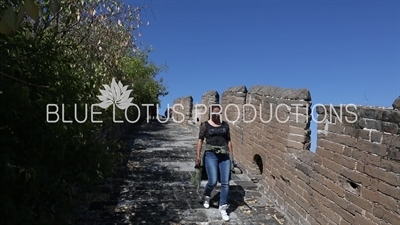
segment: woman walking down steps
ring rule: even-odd
[[[224,120],[222,122],[219,114],[221,109],[219,106],[213,106],[212,109],[213,115],[209,120],[201,124],[197,146],[196,157],[196,167],[205,168],[208,181],[205,187],[203,197],[203,205],[206,209],[210,207],[210,198],[211,193],[216,186],[218,181],[221,183],[221,188],[219,206],[219,210],[224,221],[229,221],[229,216],[227,212],[228,205],[229,183],[231,176],[231,172],[233,169],[233,150],[230,135],[229,125]],[[204,146],[203,143],[204,139],[206,140]]]

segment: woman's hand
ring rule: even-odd
[[[202,139],[198,139],[197,143],[196,154],[196,158],[195,162],[196,162],[195,166],[200,166],[201,161],[200,158],[201,150],[203,142],[203,140]]]

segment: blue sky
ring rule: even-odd
[[[139,40],[151,46],[154,50],[150,55],[150,60],[159,64],[168,64],[168,72],[160,74],[166,80],[170,94],[162,99],[162,112],[168,104],[172,105],[175,98],[190,95],[194,97],[194,103],[200,103],[202,94],[208,90],[216,90],[221,94],[230,86],[246,85],[248,89],[255,85],[266,85],[290,88],[309,88],[313,103],[335,104],[346,103],[390,107],[395,99],[400,93],[399,1],[380,0],[372,1],[301,1],[267,1],[171,1],[165,0],[147,1],[126,1],[134,5],[152,5],[143,18],[150,21],[150,25],[142,28],[142,36]],[[312,124],[312,150],[316,147],[316,124]]]

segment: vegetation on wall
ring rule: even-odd
[[[99,104],[100,91],[114,79],[128,85],[135,104],[159,102],[158,97],[168,94],[162,79],[155,78],[165,68],[150,62],[146,51],[140,49],[135,38],[142,24],[140,15],[142,8],[125,5],[119,0],[39,0],[7,0],[0,2],[0,144],[0,176],[2,187],[0,199],[0,221],[5,224],[73,224],[71,214],[86,192],[93,184],[111,174],[113,162],[121,156],[114,151],[120,144],[113,135],[103,135],[107,132],[113,132],[113,113],[112,106],[106,109],[96,108],[101,113],[94,116],[99,123],[91,123],[91,105]],[[119,117],[123,116],[124,110],[116,110]],[[58,113],[48,114],[47,110],[54,112],[57,105]],[[87,112],[86,122],[80,123],[85,117],[85,108]],[[47,119],[56,122],[48,124]],[[72,123],[62,122],[64,118]]]

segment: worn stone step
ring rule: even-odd
[[[241,186],[243,189],[248,190],[257,190],[258,188],[258,184],[257,186],[254,182],[250,181],[239,180],[235,180],[234,182],[237,186]]]
[[[200,190],[196,190],[190,181],[194,168],[195,148],[197,137],[177,124],[161,124],[154,123],[144,125],[141,129],[125,136],[128,150],[120,151],[128,157],[123,163],[116,166],[116,173],[105,182],[98,184],[99,193],[92,193],[91,203],[83,207],[77,225],[134,224],[225,224],[221,219],[218,207],[220,184],[218,183],[213,193],[213,201],[211,209],[204,209],[201,199],[204,186],[208,181],[202,181]],[[274,225],[279,224],[276,218],[282,218],[282,213],[275,209],[274,204],[258,191],[258,184],[254,183],[250,177],[238,170],[232,177],[230,188],[229,202],[231,220],[228,224],[258,224]],[[144,150],[135,150],[134,144],[145,146]]]

